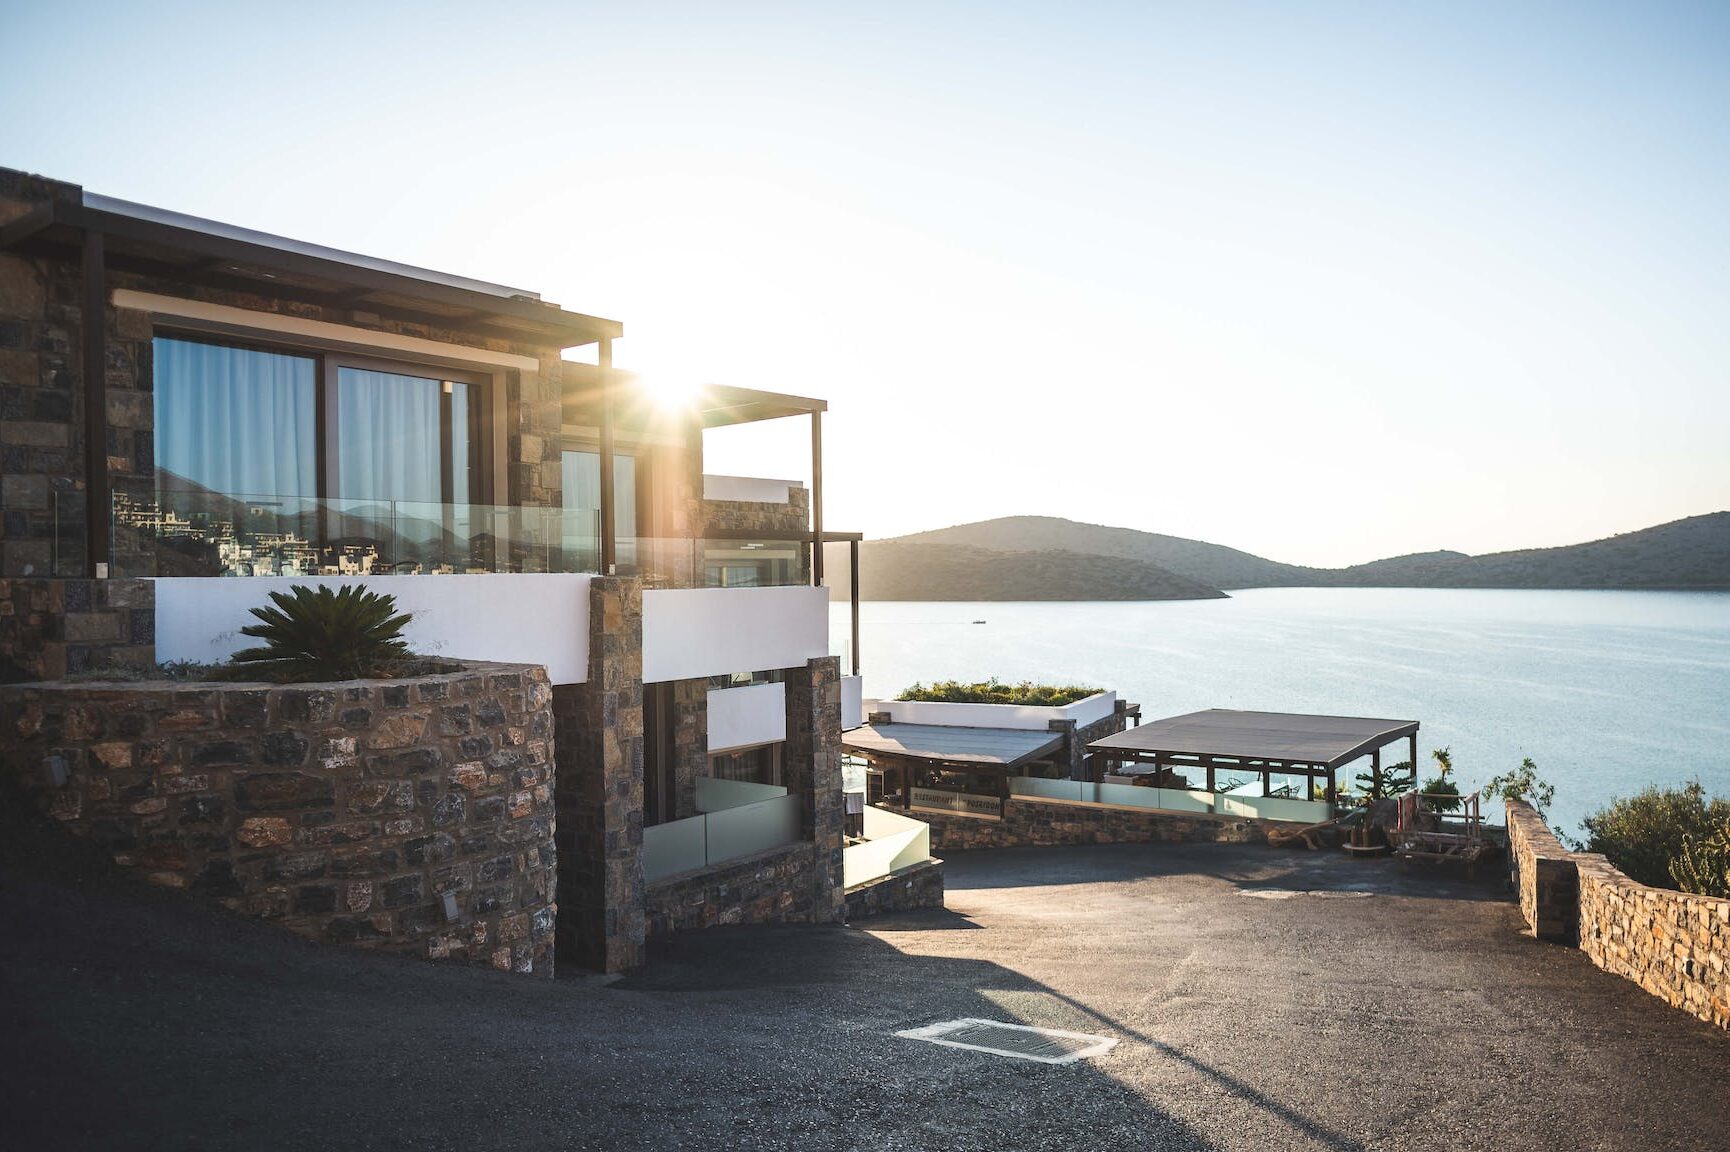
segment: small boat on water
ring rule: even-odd
[[[987,623],[987,621],[983,619],[979,619],[972,621],[972,623],[978,625]]]

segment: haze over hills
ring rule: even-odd
[[[913,541],[881,541],[861,546],[861,585],[869,599],[911,601],[971,600],[992,601],[1087,600],[1161,600],[1223,598],[1225,592],[1174,574],[1155,565],[1133,559],[1052,549],[1021,552],[1004,552],[945,542]],[[844,558],[829,565],[844,589],[848,571]]]
[[[1576,545],[1471,556],[1460,552],[1440,551],[1393,557],[1339,569],[1312,568],[1281,563],[1221,545],[1129,529],[1086,524],[1055,517],[1017,516],[960,525],[861,545],[861,586],[865,600],[1052,600],[1200,598],[1220,595],[1220,590],[1265,587],[1404,587],[1730,590],[1730,512],[1716,512]],[[836,552],[829,563],[844,589],[847,568],[844,553]]]

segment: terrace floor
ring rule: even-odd
[[[978,852],[949,861],[950,909],[829,928],[734,929],[683,938],[639,974],[609,986],[586,980],[541,981],[323,948],[194,905],[28,842],[0,841],[0,1052],[6,1089],[5,1141],[16,1147],[242,1149],[302,1148],[819,1149],[1730,1149],[1730,1038],[1594,969],[1578,952],[1527,940],[1497,885],[1438,885],[1394,865],[1248,847],[1118,846]],[[898,1039],[893,1031],[957,1017],[988,1017],[1113,1035],[1122,1042],[1100,1058],[1057,1067]],[[1372,892],[1369,898],[1243,896],[1267,889]]]

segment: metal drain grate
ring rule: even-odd
[[[1245,897],[1269,900],[1287,900],[1302,896],[1337,899],[1365,898],[1375,896],[1373,891],[1344,889],[1326,890],[1298,890],[1275,888],[1247,888],[1239,890],[1238,894]]]
[[[965,1018],[897,1032],[897,1036],[947,1046],[1051,1064],[1065,1064],[1085,1058],[1104,1054],[1117,1044],[1117,1038],[1052,1029],[1010,1024],[974,1018]]]

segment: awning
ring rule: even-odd
[[[1111,758],[1115,753],[1130,758],[1171,755],[1311,765],[1333,769],[1402,738],[1414,736],[1419,728],[1419,721],[1212,709],[1154,721],[1090,743],[1089,750]]]
[[[888,756],[973,767],[1009,770],[1063,748],[1066,733],[1045,731],[891,723],[858,727],[843,733],[843,749],[861,755]]]

